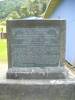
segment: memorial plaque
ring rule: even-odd
[[[40,68],[61,67],[63,66],[65,51],[65,44],[64,46],[65,40],[65,30],[64,32],[65,21],[63,20],[60,21],[56,20],[12,20],[7,22],[8,39],[8,63],[10,64],[8,64],[10,68]]]
[[[12,58],[12,66],[17,67],[39,67],[54,66],[58,66],[59,62],[59,44],[60,46],[59,42],[60,44],[59,34],[58,30],[56,28],[52,29],[54,28],[15,28],[17,29],[12,29],[11,32],[12,36],[11,37],[11,42],[12,54],[11,52]]]

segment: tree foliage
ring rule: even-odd
[[[43,13],[46,7],[46,5],[48,2],[48,0],[3,0],[5,1],[0,1],[0,23],[9,19],[19,19],[24,18],[30,16],[38,16],[42,13]]]

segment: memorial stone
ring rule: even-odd
[[[65,29],[66,31],[65,26],[66,25],[64,20],[44,20],[41,19],[37,20],[11,20],[7,22],[7,28],[8,38],[7,36],[8,44],[8,66],[9,68],[7,74],[7,78],[18,79],[62,79],[66,78],[66,72],[64,69],[65,51]]]

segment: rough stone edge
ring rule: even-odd
[[[17,79],[19,80],[7,79],[3,79],[5,80],[0,80],[0,85],[4,85],[2,84],[6,85],[4,84],[10,85],[8,84],[13,85],[72,85],[70,84],[75,85],[75,79],[62,79],[60,80],[61,79],[54,80],[48,80],[50,79],[42,80],[41,79],[39,80],[36,79],[35,81],[34,79],[28,80],[30,79],[25,80],[21,80]]]
[[[52,67],[40,68],[39,67],[35,68],[31,67],[32,68],[21,68],[17,67],[15,68],[14,66],[13,68],[9,68],[7,74],[7,79],[63,79],[67,78],[68,74],[67,70],[66,70],[62,67],[63,68],[58,67],[50,68]]]
[[[75,100],[75,80],[0,80],[0,100]]]

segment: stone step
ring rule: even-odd
[[[53,67],[55,68],[49,67],[43,67],[45,68],[35,67],[34,68],[32,67],[28,68],[24,67],[26,68],[21,68],[17,67],[15,68],[14,66],[13,68],[9,68],[8,72],[7,73],[7,79],[63,79],[67,78],[68,74],[67,70],[62,67],[63,68],[57,67]]]
[[[0,100],[75,100],[75,80],[68,80],[64,79],[66,80],[0,80]]]

